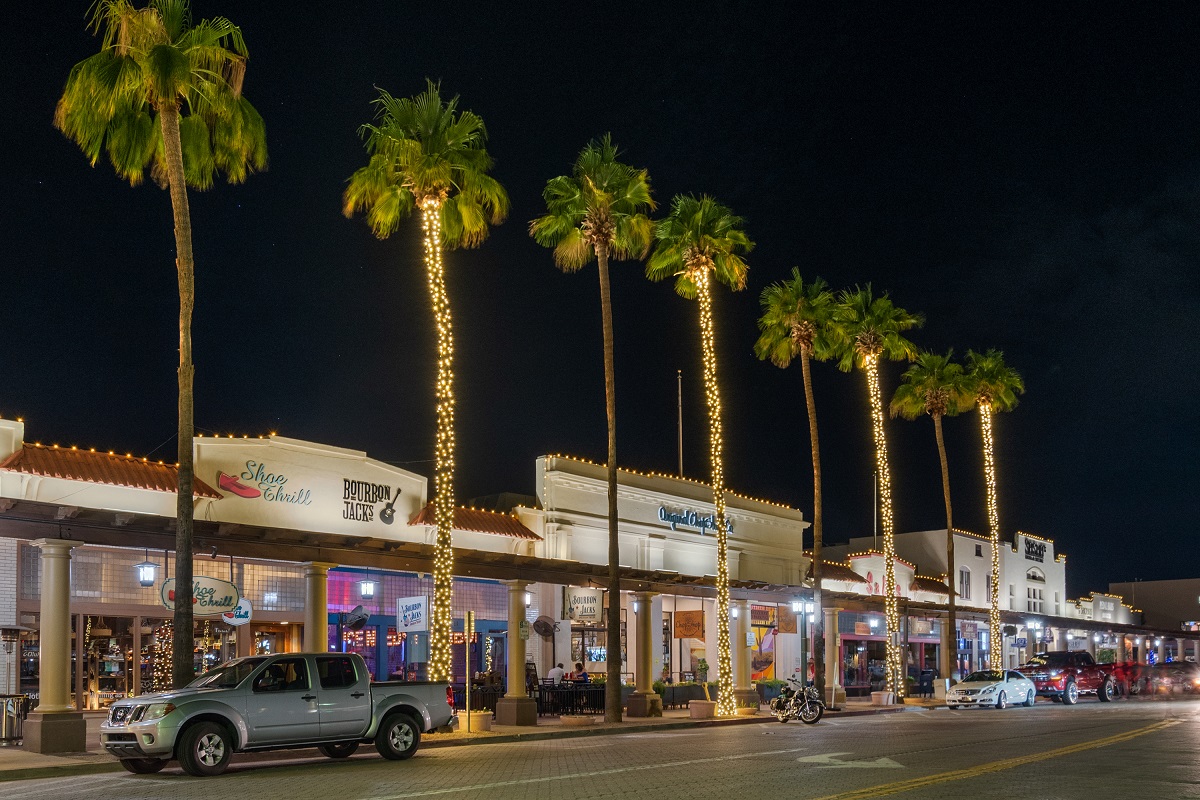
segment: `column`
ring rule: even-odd
[[[1185,661],[1185,640],[1179,637],[1176,641],[1176,651],[1175,660],[1181,662]]]
[[[1194,662],[1200,663],[1200,640],[1194,640],[1192,643],[1192,657]]]
[[[657,593],[642,591],[633,594],[636,605],[635,617],[636,637],[635,690],[630,696],[628,702],[628,716],[633,717],[662,717],[662,699],[653,691],[653,667],[655,648],[655,630],[662,634],[661,611],[658,615],[658,624],[655,626],[654,599]]]
[[[39,658],[39,704],[26,721],[24,731],[24,748],[30,752],[46,753],[82,752],[86,750],[87,733],[85,719],[70,704],[71,617],[70,612],[70,569],[71,549],[84,543],[79,541],[59,539],[40,539],[31,543],[41,549],[40,641]]]
[[[1155,639],[1156,653],[1156,664],[1161,664],[1165,662],[1165,641],[1161,636]]]
[[[733,630],[732,655],[734,663],[734,697],[738,709],[752,709],[755,714],[759,706],[759,697],[752,683],[752,668],[753,646],[749,643],[752,632],[752,624],[750,602],[746,599],[737,599],[732,602],[738,613]]]
[[[328,652],[328,618],[327,581],[328,569],[338,566],[336,563],[320,562],[304,562],[305,594],[303,648],[306,652]]]
[[[840,647],[840,637],[838,625],[838,615],[842,609],[837,607],[826,607],[823,609],[825,628],[825,656],[826,702],[829,707],[833,708],[840,707],[845,701],[845,692],[841,684],[842,674]]]
[[[507,647],[507,684],[505,696],[497,700],[495,714],[496,723],[502,725],[513,725],[532,726],[537,724],[537,705],[535,700],[527,695],[525,681],[525,640],[522,636],[522,623],[526,623],[526,612],[524,597],[528,582],[517,580],[500,581],[508,588]],[[610,609],[610,613],[619,613],[619,608]],[[613,598],[611,602],[618,603],[619,599]]]

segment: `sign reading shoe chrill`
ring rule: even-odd
[[[417,540],[419,535],[405,524],[425,504],[426,478],[368,458],[363,452],[274,436],[268,439],[244,439],[196,438],[196,474],[219,490],[223,497],[220,502],[210,502],[203,511],[203,518],[215,521],[325,532],[352,533],[394,539]]]
[[[205,576],[195,576],[193,580],[193,615],[198,616],[221,616],[238,609],[241,598],[239,589],[231,582]],[[175,610],[175,577],[164,580],[161,589],[162,604],[168,609]]]

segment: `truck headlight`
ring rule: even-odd
[[[156,703],[148,706],[141,717],[141,721],[152,721],[160,719],[164,717],[176,709],[173,703]]]

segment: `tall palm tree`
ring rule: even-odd
[[[565,272],[576,272],[594,259],[598,265],[601,298],[608,448],[609,592],[613,604],[620,599],[615,381],[612,311],[608,264],[610,257],[619,260],[646,257],[654,231],[646,212],[654,210],[648,173],[617,161],[618,151],[609,134],[586,145],[577,158],[571,175],[551,178],[543,191],[548,213],[530,222],[530,235],[542,246],[554,248],[554,263]],[[622,721],[620,657],[607,660],[605,721]],[[621,653],[620,618],[611,604],[607,628],[607,653]]]
[[[992,416],[996,413],[1010,411],[1018,405],[1017,394],[1024,393],[1024,383],[1019,373],[1006,365],[1002,351],[990,349],[982,355],[969,350],[966,355],[966,377],[970,394],[979,409],[983,446],[988,518],[992,551],[989,599],[989,660],[991,668],[999,668],[1002,657],[1002,644],[999,608],[999,553],[1000,531],[996,483]]]
[[[710,430],[711,481],[716,520],[717,543],[718,639],[718,713],[722,716],[735,714],[729,630],[729,587],[727,542],[728,532],[725,518],[722,416],[717,371],[711,284],[714,279],[736,291],[745,288],[748,267],[741,256],[753,248],[753,243],[742,230],[743,220],[709,196],[678,195],[673,199],[670,214],[655,227],[656,246],[647,263],[647,278],[657,281],[675,276],[675,292],[687,299],[697,298],[699,302],[705,388]]]
[[[839,354],[839,368],[847,372],[857,366],[866,377],[875,447],[879,487],[879,499],[884,538],[886,628],[888,637],[886,666],[888,690],[902,696],[904,687],[901,674],[901,646],[895,639],[900,627],[894,569],[895,553],[891,482],[878,371],[880,359],[911,360],[917,356],[916,346],[900,334],[923,324],[923,317],[895,306],[886,294],[874,298],[870,284],[840,293],[834,315],[833,331]]]
[[[947,575],[948,590],[947,621],[942,638],[942,675],[950,677],[956,661],[956,606],[953,520],[948,463],[943,433],[943,417],[957,415],[972,402],[966,384],[962,366],[952,360],[952,350],[944,356],[925,351],[918,355],[916,361],[904,374],[890,404],[891,417],[901,416],[910,421],[927,414],[933,421],[940,462],[946,519]]]
[[[73,66],[53,117],[55,126],[79,146],[93,165],[105,152],[118,175],[135,187],[143,181],[148,167],[154,181],[169,192],[173,213],[179,298],[178,467],[174,633],[172,681],[177,688],[194,679],[192,590],[193,512],[193,379],[191,323],[195,300],[192,237],[187,188],[208,189],[219,171],[230,184],[242,183],[252,171],[265,169],[267,161],[264,122],[241,92],[248,54],[240,29],[222,16],[193,22],[187,0],[152,0],[140,9],[127,0],[98,0],[93,7],[89,26],[101,39],[101,51]]]
[[[450,679],[452,616],[452,536],[454,505],[453,475],[455,450],[452,315],[446,286],[443,249],[479,246],[486,238],[492,225],[501,223],[507,215],[509,203],[505,190],[488,172],[494,164],[486,149],[486,130],[482,119],[469,111],[458,111],[458,96],[446,101],[441,98],[439,85],[427,80],[426,90],[414,98],[396,98],[382,90],[375,102],[376,120],[359,128],[370,160],[350,177],[343,198],[346,217],[362,210],[374,234],[385,240],[414,209],[421,209],[425,261],[437,333],[435,476],[435,509],[436,537],[430,639],[430,680],[442,681]]]
[[[790,279],[768,286],[759,297],[763,313],[758,322],[760,335],[755,345],[755,355],[762,360],[769,360],[778,367],[786,369],[798,355],[801,366],[809,428],[814,486],[812,579],[814,587],[814,602],[813,653],[815,668],[815,685],[824,697],[824,624],[821,599],[822,575],[821,551],[823,543],[822,478],[816,409],[811,377],[811,360],[826,360],[833,355],[829,340],[829,328],[836,302],[825,281],[820,278],[805,282],[798,268],[793,268]]]

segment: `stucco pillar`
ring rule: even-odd
[[[84,717],[73,708],[70,702],[71,626],[70,601],[70,568],[71,550],[84,543],[76,540],[54,539],[40,539],[31,543],[41,550],[41,570],[39,672],[39,704],[24,723],[24,748],[30,752],[45,753],[82,752],[86,750],[87,731]]]
[[[740,599],[732,601],[738,615],[733,628],[734,641],[732,643],[734,666],[734,697],[738,708],[759,708],[759,696],[753,686],[751,678],[752,670],[753,647],[749,638],[752,633],[751,609],[749,600]]]
[[[826,704],[833,709],[845,702],[845,691],[841,684],[842,674],[840,647],[840,637],[838,625],[839,614],[842,609],[837,607],[826,607],[822,609],[824,614],[825,649]]]
[[[1200,640],[1192,640],[1192,660],[1197,663],[1200,663]]]
[[[537,725],[537,702],[527,694],[525,682],[526,645],[521,635],[522,623],[527,622],[524,595],[529,583],[519,580],[502,581],[508,589],[507,641],[507,684],[505,696],[497,700],[495,714],[497,725]],[[619,609],[610,609],[610,613],[619,613]]]
[[[1183,662],[1185,659],[1185,640],[1179,637],[1176,641],[1176,653],[1175,657],[1176,661]]]
[[[636,638],[635,692],[630,695],[628,702],[628,715],[632,717],[662,717],[662,698],[653,691],[653,668],[655,648],[655,631],[662,631],[661,612],[657,615],[659,621],[656,626],[654,600],[656,593],[644,591],[633,594],[637,605],[635,614]]]
[[[1161,664],[1165,662],[1165,639],[1159,637],[1155,639],[1156,655],[1156,664]]]
[[[329,569],[338,566],[334,563],[322,562],[303,562],[305,582],[305,594],[303,648],[306,652],[328,652],[328,617],[327,578]]]

